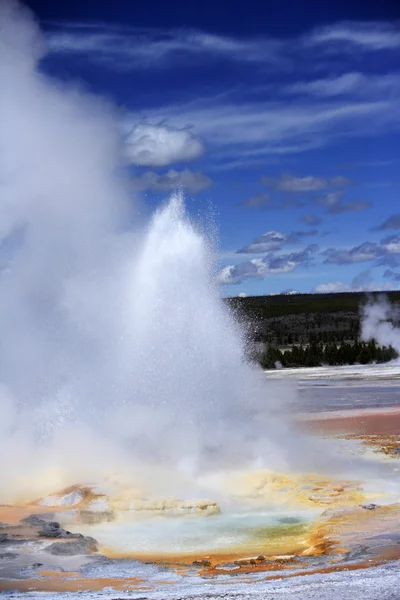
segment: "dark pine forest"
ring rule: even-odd
[[[380,346],[375,340],[365,341],[361,340],[361,309],[368,299],[364,293],[343,293],[341,294],[305,294],[235,298],[225,299],[229,306],[245,328],[249,342],[249,354],[252,359],[258,361],[263,368],[270,369],[280,365],[288,367],[379,363],[390,361],[398,356],[391,346]],[[390,292],[385,294],[389,301],[400,309],[400,292]],[[394,326],[399,326],[400,322],[393,321]],[[382,294],[374,294],[368,295],[376,297]]]

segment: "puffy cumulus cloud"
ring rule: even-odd
[[[263,177],[261,180],[263,184],[279,191],[294,193],[302,193],[320,191],[332,187],[336,187],[348,185],[350,184],[350,180],[341,176],[337,176],[330,179],[314,177],[309,175],[301,177],[298,177],[284,172],[280,177],[275,178]]]
[[[192,161],[200,157],[204,152],[204,146],[203,141],[188,130],[169,127],[162,125],[157,125],[146,123],[139,123],[133,127],[126,137],[126,155],[130,163],[141,166],[156,166],[161,167],[170,165],[175,163]]]
[[[249,254],[265,253],[273,250],[277,250],[281,248],[283,244],[287,241],[287,236],[281,232],[273,231],[269,231],[257,238],[250,244],[244,247],[237,251],[238,253]]]
[[[321,219],[318,217],[310,213],[308,213],[298,219],[300,221],[307,225],[313,226],[314,225],[318,225],[321,223]]]
[[[186,193],[196,194],[205,189],[209,188],[213,183],[209,177],[200,172],[194,172],[188,169],[182,171],[170,170],[163,174],[156,173],[152,171],[148,171],[133,180],[133,185],[136,190],[150,190],[154,192],[169,192],[181,187]]]
[[[262,279],[270,275],[276,275],[290,272],[299,267],[309,265],[312,260],[314,255],[319,249],[317,245],[313,244],[308,246],[301,251],[292,253],[275,256],[270,254],[261,259],[256,258],[236,265],[228,265],[221,270],[218,276],[218,282],[225,285],[230,284],[238,284],[243,282],[244,280],[253,278]]]
[[[333,191],[317,197],[312,200],[320,206],[325,207],[329,214],[340,214],[346,212],[358,212],[363,211],[370,207],[372,203],[368,201],[359,201],[343,202],[342,198],[343,194],[343,191],[339,190],[337,191]]]
[[[377,244],[372,242],[366,242],[349,250],[345,249],[335,249],[331,248],[325,251],[326,258],[324,262],[328,264],[336,264],[340,265],[371,261],[381,256],[385,253],[384,249]]]
[[[290,288],[288,289],[286,289],[281,292],[282,295],[296,295],[300,293],[300,292],[294,289]]]
[[[378,226],[379,227],[372,228],[372,230],[383,231],[383,230],[396,229],[400,229],[400,213],[395,213],[389,217]]]

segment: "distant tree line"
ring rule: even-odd
[[[391,347],[383,347],[377,346],[374,339],[367,343],[358,341],[354,343],[349,343],[343,340],[339,346],[337,343],[325,343],[312,341],[308,346],[299,345],[295,345],[288,349],[283,351],[273,345],[269,345],[267,349],[258,354],[258,360],[261,366],[266,369],[273,369],[279,364],[285,367],[315,367],[325,365],[344,365],[378,363],[385,363],[398,357],[396,350]]]
[[[359,331],[358,328],[353,330],[342,330],[324,331],[316,333],[307,331],[294,331],[291,333],[283,333],[279,331],[273,330],[263,333],[256,333],[253,337],[254,340],[262,343],[272,342],[276,346],[290,346],[294,344],[325,343],[339,343],[343,341],[347,341],[356,340],[359,336]]]

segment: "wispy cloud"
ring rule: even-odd
[[[362,292],[360,291],[389,290],[395,287],[390,283],[384,282],[383,284],[374,282],[371,269],[367,269],[360,272],[352,279],[350,284],[346,284],[339,281],[329,282],[315,286],[312,291],[314,293],[333,293],[355,291]]]
[[[384,250],[388,253],[391,254],[399,254],[400,256],[400,235],[391,235],[381,240],[381,245]]]
[[[301,176],[295,176],[289,173],[284,173],[279,177],[272,178],[268,177],[262,177],[261,182],[265,185],[279,191],[293,193],[302,193],[319,191],[334,187],[344,187],[351,184],[351,180],[343,176],[336,176],[328,179],[317,177],[311,175]],[[334,192],[338,194],[343,192]]]
[[[191,64],[195,61],[203,62],[214,59],[242,62],[251,62],[282,66],[286,59],[283,50],[283,44],[280,40],[265,37],[244,39],[218,35],[194,30],[162,30],[117,26],[99,23],[83,24],[73,27],[59,23],[48,32],[47,39],[48,50],[52,53],[74,55],[78,55],[92,61],[106,64],[120,70],[176,67],[180,65]]]
[[[283,245],[295,245],[300,243],[305,238],[319,235],[319,231],[315,229],[314,230],[298,231],[293,231],[288,234],[276,231],[269,231],[258,237],[250,244],[237,251],[240,254],[261,254],[281,249]]]
[[[326,208],[328,213],[336,215],[348,212],[360,212],[369,208],[373,204],[369,201],[364,200],[360,201],[354,201],[344,202],[342,199],[344,192],[341,190],[332,192],[313,198],[313,201],[317,204]]]
[[[288,174],[283,174],[278,178],[263,177],[261,180],[262,183],[279,191],[300,193],[316,191],[324,189],[329,186],[327,180],[311,176],[298,177]]]
[[[392,271],[393,270],[388,269],[384,272],[383,276],[384,278],[389,279],[396,282],[400,282],[400,273]]]
[[[312,58],[315,64],[320,62],[326,54],[350,55],[355,52],[392,51],[400,48],[400,33],[396,23],[352,22],[343,22],[316,29],[297,37],[281,38],[266,36],[238,37],[219,35],[197,30],[161,30],[90,22],[88,23],[51,23],[47,35],[47,44],[52,53],[77,54],[93,60],[106,61],[113,64],[114,68],[134,68],[165,67],[174,64],[193,62],[196,58],[202,61],[212,58],[274,66],[292,65],[299,59]],[[318,54],[314,51],[318,46]]]
[[[356,292],[390,291],[399,290],[400,285],[392,282],[383,282],[371,281],[367,283],[359,285],[354,285],[354,283],[347,284],[340,281],[335,281],[331,282],[319,284],[312,289],[312,293],[319,293],[324,294],[333,293]]]
[[[389,217],[377,227],[371,229],[374,230],[380,231],[394,229],[392,230],[400,229],[400,213],[395,213]]]
[[[285,87],[284,90],[287,94],[292,94],[307,95],[319,97],[328,97],[348,95],[354,96],[375,97],[384,93],[398,93],[400,89],[400,74],[397,72],[393,74],[383,75],[368,75],[358,72],[347,72],[334,77],[312,80],[300,81]]]
[[[338,23],[320,28],[311,33],[306,39],[305,43],[311,46],[316,46],[325,48],[329,52],[342,53],[359,50],[372,52],[382,50],[395,50],[400,48],[400,33],[398,23],[372,22],[351,22]]]
[[[240,165],[260,163],[267,157],[282,154],[294,154],[303,152],[329,144],[343,137],[362,137],[400,128],[397,99],[388,98],[371,101],[348,101],[339,103],[313,102],[304,101],[294,104],[283,100],[248,103],[244,98],[225,98],[204,98],[182,105],[166,106],[127,116],[127,120],[133,125],[145,118],[150,122],[159,122],[163,119],[170,126],[178,128],[191,127],[193,132],[205,140],[212,150],[216,167],[222,161],[231,167]],[[365,119],[368,119],[369,127],[365,127]]]
[[[240,263],[237,265],[229,265],[223,268],[219,274],[218,279],[220,283],[225,285],[242,283],[244,280],[253,278],[262,279],[270,275],[277,275],[291,272],[301,266],[308,266],[311,262],[315,254],[318,250],[318,246],[314,244],[308,246],[301,251],[288,254],[284,254],[275,256],[270,254],[261,259],[254,259]]]
[[[343,249],[329,249],[325,252],[326,256],[325,263],[340,265],[371,261],[385,254],[385,250],[377,244],[372,242],[366,242],[349,250]]]
[[[194,172],[185,168],[183,171],[170,170],[162,174],[148,171],[139,176],[135,177],[131,180],[134,188],[141,191],[150,190],[155,192],[166,193],[181,187],[186,193],[196,194],[205,189],[209,188],[213,183],[211,179],[201,172]]]
[[[270,203],[271,198],[270,194],[266,193],[262,193],[248,198],[241,202],[240,206],[248,208],[255,209],[266,208]]]
[[[261,193],[246,199],[239,203],[240,207],[256,210],[284,210],[288,208],[297,208],[302,207],[306,204],[297,198],[279,197],[272,200],[270,193]]]
[[[318,225],[321,223],[321,219],[318,217],[310,213],[306,213],[305,215],[299,218],[299,222],[300,221],[307,225],[313,226]]]
[[[383,277],[391,279],[393,281],[380,282],[374,281],[371,270],[368,269],[361,272],[354,277],[349,284],[338,281],[336,281],[320,284],[314,287],[312,291],[314,293],[329,293],[354,292],[387,291],[399,289],[400,287],[397,283],[400,282],[400,274],[398,279],[395,278],[397,274],[393,272],[394,278],[391,271],[386,271]]]
[[[268,231],[259,237],[255,239],[252,243],[238,250],[238,253],[252,254],[265,253],[274,250],[280,249],[285,242],[287,242],[287,236],[281,232],[273,231]]]
[[[246,72],[246,84],[240,85],[233,78],[213,95],[201,90],[190,103],[165,100],[152,108],[124,113],[126,128],[136,128],[145,120],[148,126],[159,126],[184,132],[178,135],[191,138],[192,156],[200,156],[203,139],[213,152],[213,169],[235,168],[246,165],[262,164],[280,155],[296,154],[323,147],[344,138],[367,137],[400,130],[398,106],[400,98],[400,79],[397,71],[371,74],[370,69],[362,70],[366,57],[372,52],[400,52],[399,31],[395,23],[339,23],[290,38],[253,37],[249,38],[217,35],[202,31],[141,29],[88,23],[75,26],[57,24],[50,27],[46,38],[50,54],[67,57],[71,55],[115,69],[135,70],[145,69],[156,77],[159,69],[173,69],[176,74],[180,68],[209,66],[210,61],[222,68],[224,62],[233,63]],[[291,85],[280,78],[260,89],[260,74],[269,70],[291,74]],[[132,159],[148,166],[172,164],[164,161],[150,163],[146,156],[149,137],[142,153],[134,151]],[[323,78],[319,75],[327,68],[330,64],[332,76]],[[339,57],[332,68],[331,53]],[[185,82],[185,78],[175,77],[177,81]]]
[[[400,235],[392,235],[382,239],[380,243],[372,242],[366,242],[350,249],[340,249],[330,248],[324,252],[326,258],[324,263],[340,265],[371,261],[379,259],[375,266],[396,266],[400,258]]]
[[[290,244],[296,244],[303,240],[304,238],[309,237],[313,237],[318,236],[320,232],[318,230],[314,229],[313,230],[301,231],[294,231],[289,234],[287,238],[287,243]]]

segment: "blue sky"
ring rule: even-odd
[[[108,97],[118,108],[121,130],[126,139],[133,188],[154,208],[178,185],[182,185],[188,197],[189,212],[206,220],[211,208],[219,231],[219,277],[222,295],[279,293],[288,290],[308,292],[384,289],[400,289],[400,23],[394,2],[326,3],[311,1],[298,2],[232,3],[226,9],[220,2],[128,2],[120,0],[102,4],[93,1],[60,3],[48,1],[28,2],[46,33],[48,51],[41,68],[58,78],[77,80],[85,88]]]

